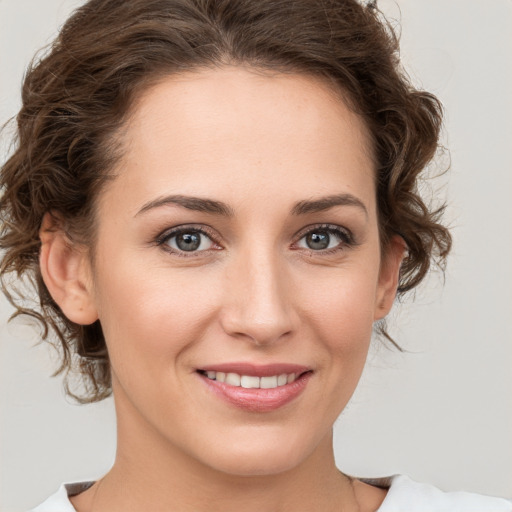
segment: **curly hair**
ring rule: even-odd
[[[433,95],[413,88],[400,66],[398,39],[392,28],[372,2],[364,5],[352,0],[91,0],[74,12],[47,53],[29,66],[22,88],[22,107],[17,117],[17,137],[14,151],[2,168],[0,210],[1,221],[0,248],[4,251],[0,269],[3,291],[16,309],[15,315],[26,314],[36,318],[43,327],[43,339],[53,340],[61,354],[61,365],[57,372],[68,376],[72,368],[81,373],[85,391],[79,395],[72,392],[66,379],[66,391],[80,402],[100,401],[111,393],[110,366],[100,323],[80,326],[66,318],[44,285],[39,266],[41,220],[46,212],[58,213],[69,239],[94,246],[96,200],[122,150],[114,142],[137,96],[156,80],[170,74],[229,63],[283,72],[297,72],[323,78],[341,90],[350,107],[362,117],[368,127],[375,156],[379,229],[383,248],[392,235],[400,234],[408,248],[400,271],[398,294],[402,294],[419,285],[433,263],[443,266],[451,245],[450,233],[441,223],[442,208],[433,209],[420,197],[418,184],[421,173],[436,153],[442,120],[442,106]],[[394,345],[383,324],[379,330]],[[28,302],[35,288],[37,293],[35,303]],[[26,283],[24,289],[16,289],[16,283]]]

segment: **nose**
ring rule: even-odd
[[[249,341],[256,345],[265,346],[275,343],[291,334],[296,328],[298,319],[292,304],[292,288],[290,280],[287,276],[284,262],[279,261],[279,257],[268,251],[259,250],[259,252],[247,251],[237,257],[227,271],[224,303],[220,317],[222,326],[225,332],[232,336]]]

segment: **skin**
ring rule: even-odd
[[[395,237],[382,255],[377,220],[373,163],[367,131],[361,119],[347,108],[340,96],[319,80],[299,75],[269,74],[242,67],[228,67],[167,77],[140,97],[122,134],[125,150],[114,179],[98,197],[98,229],[94,265],[86,249],[70,245],[48,214],[41,230],[41,268],[48,288],[68,318],[82,325],[101,320],[111,360],[118,429],[118,451],[113,469],[89,490],[71,499],[78,512],[161,510],[200,511],[377,510],[387,492],[347,478],[335,466],[332,445],[332,425],[352,396],[364,367],[374,322],[389,313],[395,294],[404,244]],[[262,364],[282,362],[305,365],[313,371],[303,392],[291,402],[273,411],[253,412],[234,407],[212,394],[196,370],[207,365],[241,361]],[[178,255],[175,238],[162,241],[161,234],[179,225],[206,228],[212,237],[203,237],[201,250]],[[155,202],[168,195],[192,196],[224,202],[232,211],[231,217]],[[349,195],[361,204],[339,204],[323,211],[293,214],[295,204],[335,194]],[[331,251],[308,248],[306,232],[318,232],[325,223],[351,233],[349,242],[329,232]]]

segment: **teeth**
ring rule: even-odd
[[[261,377],[260,380],[260,388],[269,389],[277,387],[278,383],[278,377],[276,376],[269,376],[267,377]]]
[[[287,384],[287,374],[282,374],[278,376],[277,383],[278,386],[282,386],[286,384]]]
[[[250,389],[271,389],[289,384],[295,381],[298,376],[299,375],[294,373],[260,377],[244,375],[240,375],[235,373],[229,373],[210,371],[202,372],[210,379],[225,383],[232,386]]]
[[[225,383],[232,386],[239,387],[241,384],[241,376],[235,373],[226,373]]]
[[[260,379],[259,377],[251,376],[247,376],[243,375],[245,376],[241,376],[241,387],[246,388],[260,388]]]

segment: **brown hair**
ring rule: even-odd
[[[0,267],[3,291],[16,309],[14,316],[28,313],[44,326],[43,339],[53,330],[60,342],[62,363],[57,373],[78,367],[86,390],[79,396],[67,388],[68,393],[83,402],[101,400],[112,392],[108,357],[100,323],[82,327],[68,320],[51,297],[41,277],[38,259],[40,247],[39,230],[45,212],[57,212],[70,239],[94,246],[94,205],[100,190],[120,152],[114,142],[137,94],[159,77],[186,70],[229,64],[246,64],[257,68],[299,72],[321,77],[337,85],[369,128],[377,164],[377,193],[380,232],[383,248],[393,234],[401,235],[409,249],[400,271],[399,294],[412,289],[423,280],[433,261],[442,264],[451,246],[450,234],[439,222],[442,209],[430,210],[418,193],[418,176],[436,152],[441,124],[441,105],[433,95],[413,88],[399,66],[397,37],[373,4],[363,5],[353,0],[106,0],[90,0],[70,17],[47,55],[29,67],[22,89],[23,105],[17,117],[17,144],[14,152],[2,169],[0,183],[3,194],[0,201],[1,228],[0,247],[5,251]],[[32,306],[27,300],[31,293],[15,287],[14,283],[24,282],[37,290],[38,300]],[[381,324],[381,332],[392,342]]]

